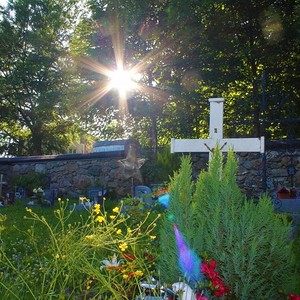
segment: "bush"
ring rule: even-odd
[[[163,150],[158,152],[156,161],[152,160],[146,160],[145,164],[142,166],[141,171],[146,184],[156,183],[169,182],[170,178],[174,172],[178,170],[180,166],[180,162],[179,153],[170,153],[170,146],[166,146]]]
[[[171,199],[169,208],[163,220],[163,225],[161,235],[161,257],[159,266],[163,281],[173,282],[185,275],[180,273],[177,262],[178,257],[174,235],[169,235],[173,230],[174,221],[186,239],[187,243],[200,255],[205,252],[209,257],[217,261],[219,267],[218,271],[230,291],[230,298],[235,299],[281,299],[280,291],[290,279],[293,271],[291,242],[289,238],[290,234],[290,224],[285,217],[279,219],[274,216],[271,200],[263,194],[257,204],[243,196],[236,182],[236,176],[237,164],[234,158],[233,152],[229,152],[226,163],[223,167],[221,151],[216,150],[212,160],[209,165],[209,170],[201,173],[196,182],[192,182],[191,162],[189,157],[183,157],[180,171],[173,177],[171,184]]]
[[[48,180],[47,175],[43,173],[31,172],[30,173],[23,175],[16,176],[12,176],[9,181],[10,186],[16,186],[23,187],[26,191],[27,196],[32,196],[33,194],[33,189],[40,187],[44,188],[47,184]]]

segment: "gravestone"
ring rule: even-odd
[[[140,198],[140,201],[152,205],[154,202],[151,197],[148,196],[152,194],[152,189],[147,186],[139,185],[134,187],[134,197]]]
[[[25,188],[18,186],[17,188],[16,186],[15,197],[17,199],[23,199],[27,198],[27,196]]]
[[[98,187],[94,187],[92,188],[88,188],[87,191],[87,197],[91,202],[101,204],[102,206],[103,202],[103,198],[107,191],[106,189]]]
[[[53,187],[49,189],[45,189],[43,194],[43,198],[47,201],[48,201],[51,206],[53,206],[55,201],[56,199],[57,201],[58,195],[58,188],[53,188]]]

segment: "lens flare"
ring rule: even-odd
[[[111,89],[117,89],[121,95],[132,89],[136,88],[137,84],[133,79],[133,78],[135,74],[131,71],[120,69],[121,70],[112,71],[109,76],[110,80],[109,86],[110,84]]]

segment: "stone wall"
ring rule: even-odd
[[[30,158],[0,159],[0,173],[4,174],[6,180],[11,175],[22,176],[31,172],[46,173],[48,180],[48,184],[47,188],[57,187],[60,192],[70,197],[80,194],[85,194],[88,187],[100,187],[105,188],[114,194],[118,198],[131,195],[133,186],[142,184],[142,179],[138,168],[134,166],[127,168],[122,164],[122,160],[126,160],[124,154],[117,153],[113,154],[90,153],[86,154],[52,156],[46,156],[34,158]],[[237,181],[241,189],[249,196],[255,197],[264,192],[266,186],[268,194],[274,194],[278,187],[295,185],[294,186],[300,189],[300,150],[291,152],[284,150],[276,151],[272,150],[266,152],[265,156],[266,162],[266,168],[264,173],[264,162],[263,155],[258,153],[237,153],[236,156],[239,162]],[[200,171],[207,168],[208,160],[208,154],[192,154],[193,172],[193,176],[196,178]],[[294,170],[294,177],[288,176],[288,170]]]
[[[300,189],[300,150],[295,150],[291,151],[284,149],[278,150],[267,150],[265,154],[255,153],[235,153],[235,156],[238,161],[238,167],[237,182],[244,193],[251,197],[256,197],[265,192],[266,191],[269,195],[274,196],[277,190],[283,186],[290,187],[294,186]],[[208,160],[208,154],[192,154],[193,172],[194,179],[205,168],[207,168]],[[294,174],[293,176],[289,176],[289,172]]]
[[[128,170],[121,161],[126,159],[124,155],[104,153],[91,153],[89,154],[65,155],[61,155],[59,159],[56,157],[47,156],[32,158],[0,159],[0,171],[8,182],[8,187],[10,190],[14,188],[9,185],[9,179],[11,175],[16,176],[22,176],[34,172],[46,174],[48,179],[48,183],[46,188],[57,188],[61,194],[70,197],[81,195],[86,195],[87,188],[94,187],[99,187],[104,188],[117,197],[123,197],[127,195],[131,195],[132,189],[132,183],[137,185],[141,183],[141,177],[138,169],[134,168]]]

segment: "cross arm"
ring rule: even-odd
[[[257,152],[264,153],[265,149],[264,148],[264,136],[259,138],[243,138],[213,139],[177,139],[171,138],[171,153],[180,152],[209,152],[209,149],[214,149],[218,142],[223,152],[228,152],[228,150],[232,148],[234,152]]]

